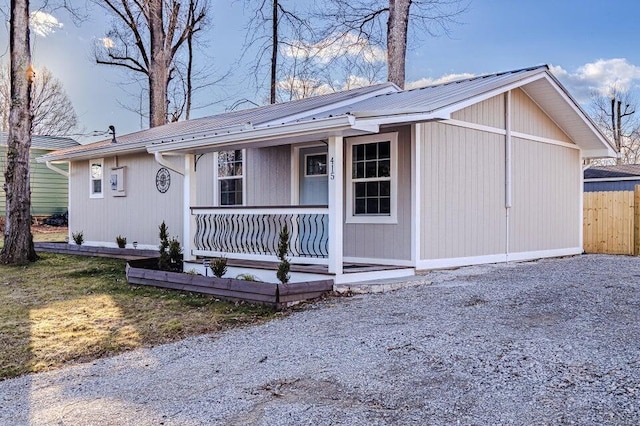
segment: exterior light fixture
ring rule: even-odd
[[[139,242],[135,241],[131,244],[133,244],[134,249],[137,249],[138,243]]]
[[[203,260],[203,265],[205,269],[205,276],[208,277],[208,269],[209,269],[211,264],[211,260],[207,258],[206,258],[204,259]]]

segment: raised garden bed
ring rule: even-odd
[[[158,255],[158,251],[156,250],[131,249],[127,248],[116,248],[92,246],[71,244],[63,242],[35,242],[34,244],[36,251],[57,253],[64,254],[87,255],[92,256],[125,257],[137,256],[140,257],[149,257]]]
[[[126,276],[129,284],[152,286],[207,294],[226,300],[236,301],[240,300],[253,303],[270,305],[277,309],[302,301],[317,298],[333,290],[333,280],[325,280],[282,284],[259,282],[230,278],[204,277],[206,276],[175,272],[170,272],[157,270],[157,258],[128,261],[126,268]]]

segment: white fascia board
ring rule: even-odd
[[[591,159],[596,158],[618,158],[618,153],[609,146],[606,147],[599,149],[581,150],[582,158],[587,158]]]
[[[186,151],[222,145],[232,143],[246,143],[258,140],[263,141],[286,137],[299,136],[329,131],[337,131],[350,130],[355,123],[355,118],[349,114],[341,116],[297,123],[292,123],[271,127],[257,127],[250,130],[235,132],[223,135],[195,137],[191,140],[159,143],[152,144],[147,146],[148,153],[179,151]]]
[[[389,86],[383,87],[375,91],[368,93],[342,101],[319,107],[288,116],[282,117],[268,122],[262,123],[258,126],[268,126],[277,125],[286,122],[290,122],[319,114],[354,104],[360,101],[365,100],[380,95],[390,93],[395,93],[400,90],[395,86]]]
[[[636,176],[622,177],[596,178],[585,178],[584,181],[585,183],[598,182],[607,182],[628,181],[635,181],[640,180],[640,175]]]

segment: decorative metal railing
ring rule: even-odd
[[[328,258],[328,208],[292,206],[293,207],[219,208],[192,208],[192,214],[195,218],[194,254],[213,254],[276,255],[279,241],[279,234],[286,224],[290,235],[288,256],[295,258]]]

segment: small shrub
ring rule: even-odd
[[[240,274],[236,276],[236,280],[237,279],[254,282],[259,282],[259,279],[254,275],[246,273],[247,274]]]
[[[182,250],[180,242],[175,237],[169,241],[168,257],[169,255],[170,270],[175,271],[182,271],[183,267],[182,254]]]
[[[211,268],[213,273],[216,277],[221,278],[227,273],[227,258],[225,257],[221,257],[214,259],[214,260],[211,264]]]
[[[76,245],[82,245],[84,241],[83,233],[84,232],[80,231],[76,233],[72,233],[72,237]]]
[[[289,250],[289,232],[286,224],[280,232],[279,237],[278,251],[277,255],[280,260],[277,272],[277,277],[283,285],[289,281],[290,277],[289,273],[290,269],[290,263],[286,256]]]
[[[116,237],[116,242],[119,248],[125,248],[127,243],[127,238],[119,235],[119,236]]]
[[[160,256],[158,266],[160,270],[169,270],[170,266],[170,262],[168,250],[169,248],[168,232],[168,228],[163,220],[159,227],[159,231],[160,243],[159,248]]]

